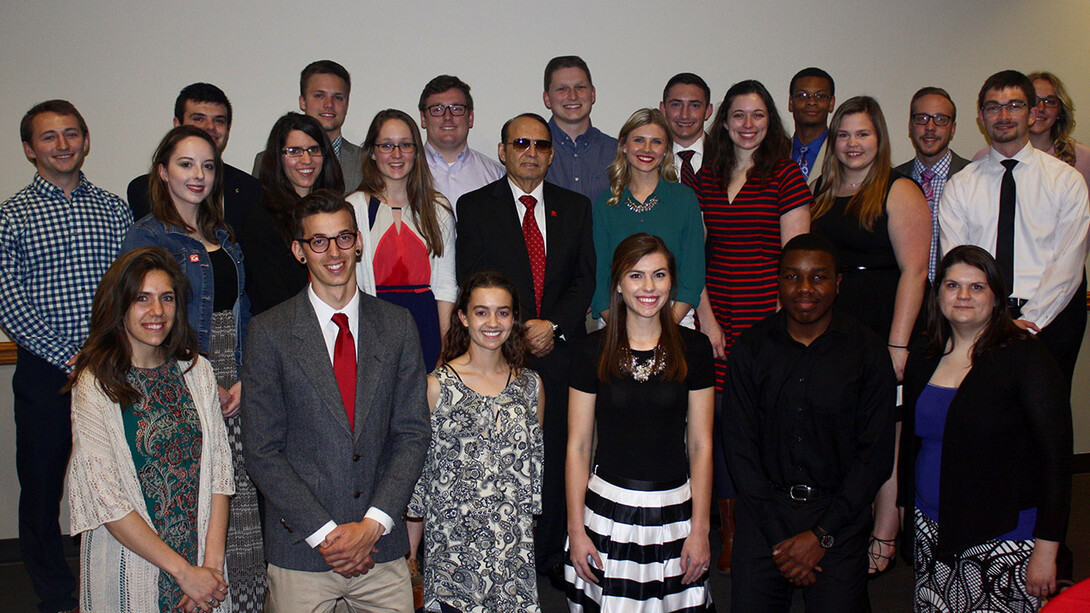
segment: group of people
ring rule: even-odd
[[[367,611],[536,611],[538,574],[566,592],[571,611],[702,611],[710,608],[709,567],[732,573],[732,610],[787,610],[796,589],[812,611],[866,611],[868,583],[909,553],[916,569],[915,607],[921,611],[1030,611],[1055,590],[1070,498],[1071,380],[1086,320],[1084,263],[1090,244],[1086,148],[1071,139],[1074,106],[1056,75],[1002,71],[984,82],[976,108],[991,144],[971,164],[948,149],[956,127],[956,104],[942,88],[924,87],[911,99],[908,126],[916,157],[894,169],[887,123],[876,99],[858,95],[837,106],[833,78],[818,67],[801,70],[788,85],[795,133],[789,136],[771,93],[756,79],[732,84],[715,110],[707,82],[690,72],[669,79],[658,107],[635,110],[614,139],[590,125],[596,91],[584,60],[560,55],[545,68],[543,101],[552,117],[525,112],[502,125],[496,161],[466,145],[474,117],[469,85],[443,74],[422,89],[417,117],[393,108],[376,114],[360,147],[342,136],[352,79],[336,61],[314,61],[301,72],[299,110],[278,118],[250,176],[221,160],[234,116],[224,91],[203,82],[184,87],[147,173],[129,184],[128,203],[90,183],[79,169],[90,145],[88,126],[71,103],[51,99],[26,112],[20,138],[37,171],[33,183],[0,206],[0,323],[20,346],[14,379],[21,549],[44,611],[332,611],[338,600]],[[73,534],[82,534],[79,590],[62,557],[57,511],[67,472]],[[716,514],[723,553],[713,561],[709,539]],[[421,557],[423,594],[414,604],[413,583]]]

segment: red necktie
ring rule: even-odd
[[[683,150],[678,152],[678,155],[682,160],[680,183],[689,187],[695,189],[695,171],[691,161],[695,154],[695,150]]]
[[[533,281],[537,315],[540,316],[543,292],[546,261],[545,247],[544,240],[534,215],[534,209],[537,203],[536,199],[529,195],[523,195],[518,199],[525,205],[526,211],[522,223],[523,232],[531,267]]]
[[[331,319],[339,328],[334,348],[333,366],[349,423],[350,429],[354,429],[354,413],[356,393],[356,378],[357,374],[355,344],[349,325],[347,316],[343,313],[335,313]]]

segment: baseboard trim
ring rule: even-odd
[[[21,563],[21,555],[19,549],[19,540],[16,538],[0,539],[0,564]],[[76,558],[79,554],[79,538],[63,535],[62,541],[65,558]]]

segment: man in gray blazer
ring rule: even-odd
[[[338,193],[320,189],[300,201],[296,211],[293,255],[307,265],[312,280],[305,291],[252,320],[246,345],[242,406],[245,460],[252,479],[267,499],[264,532],[269,584],[266,608],[268,612],[331,611],[341,598],[356,610],[411,612],[414,606],[405,554],[409,551],[402,515],[419,476],[430,438],[425,376],[415,324],[408,311],[358,291],[354,269],[362,242],[351,207]]]
[[[300,76],[300,88],[299,107],[302,112],[316,119],[321,125],[335,152],[343,174],[346,194],[356,190],[362,179],[361,148],[344,139],[341,130],[348,111],[351,81],[348,71],[340,64],[331,60],[318,60],[305,67]],[[256,155],[252,175],[258,177],[264,150]]]
[[[914,158],[895,168],[896,172],[913,179],[922,187],[932,213],[933,227],[928,276],[930,282],[934,282],[934,274],[941,254],[939,250],[938,206],[947,180],[970,162],[949,149],[949,145],[956,131],[956,107],[951,97],[944,89],[936,87],[923,87],[915,93],[910,104],[909,132],[916,154]]]

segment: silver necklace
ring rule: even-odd
[[[632,211],[638,213],[644,213],[648,212],[654,208],[658,202],[658,197],[654,195],[649,196],[642,204],[638,202],[630,195],[626,199],[626,206]]]
[[[622,373],[632,376],[637,381],[643,383],[648,381],[651,377],[661,375],[665,370],[667,353],[660,345],[655,347],[653,355],[648,359],[640,359],[627,347],[622,347],[619,363],[619,367]]]

